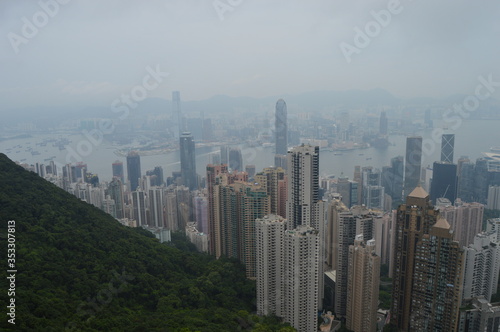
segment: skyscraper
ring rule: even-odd
[[[475,236],[473,244],[468,245],[465,249],[465,256],[463,290],[462,302],[475,297],[483,296],[486,300],[491,301],[491,296],[497,292],[498,279],[499,275],[498,272],[500,268],[500,248],[497,243],[496,234],[488,234],[480,233]]]
[[[346,325],[347,329],[357,332],[372,331],[376,331],[380,275],[380,257],[375,254],[375,240],[364,241],[362,234],[357,235],[353,245],[349,246],[349,273],[351,277],[349,279],[347,293],[347,302]]]
[[[119,178],[122,183],[124,183],[124,173],[123,162],[116,160],[112,165],[112,171],[113,177],[115,177]]]
[[[139,178],[141,177],[141,173],[140,156],[136,151],[131,151],[127,156],[127,169],[128,179],[130,186],[130,190],[132,191],[136,191],[138,186],[139,186]]]
[[[286,188],[286,179],[285,172],[282,168],[278,167],[270,167],[268,168],[264,168],[262,172],[257,173],[254,180],[265,189],[270,197],[271,202],[270,204],[271,214],[281,215],[279,216],[285,217],[286,213],[286,191],[279,189]]]
[[[287,215],[288,229],[293,229],[300,225],[305,225],[317,227],[316,223],[319,221],[313,210],[315,203],[319,201],[319,146],[301,145],[288,151],[288,172]]]
[[[125,218],[124,207],[123,187],[121,182],[118,177],[115,177],[110,183],[108,189],[108,191],[110,198],[114,200],[115,204],[116,214],[116,218],[119,219]]]
[[[132,192],[132,198],[133,206],[134,218],[138,227],[144,225],[149,225],[147,218],[146,207],[146,197],[145,192],[139,189],[139,190]]]
[[[282,155],[286,155],[287,153],[287,109],[286,103],[283,99],[279,99],[276,104],[275,113],[275,140],[276,154]]]
[[[441,162],[448,163],[453,163],[454,147],[455,135],[453,134],[443,134],[442,136],[441,153]]]
[[[391,323],[395,325],[399,331],[408,331],[410,328],[410,316],[412,312],[412,286],[414,283],[414,275],[417,244],[425,234],[429,234],[430,227],[436,223],[439,212],[431,204],[429,194],[418,185],[407,197],[406,202],[398,207],[395,227],[393,270],[393,284],[391,318]]]
[[[294,229],[286,229],[284,237],[284,277],[283,281],[284,293],[284,321],[289,323],[300,332],[308,332],[317,330],[317,321],[318,305],[322,291],[323,275],[321,266],[322,264],[320,245],[320,235],[318,230],[306,225],[299,225]]]
[[[458,242],[453,240],[453,233],[449,224],[444,218],[439,218],[437,222],[432,226],[428,234],[424,234],[416,244],[413,285],[411,296],[410,331],[456,331],[458,325],[459,311],[461,303],[463,267],[463,253]]]
[[[457,191],[457,166],[456,164],[441,162],[434,162],[433,167],[433,173],[431,185],[430,196],[433,203],[436,204],[438,198],[443,197],[449,199],[451,203],[455,202]]]
[[[163,194],[163,188],[153,187],[155,188],[149,189],[149,207],[150,217],[151,223],[150,221],[149,225],[155,227],[164,227],[165,225],[163,209],[164,206],[163,201],[164,201]]]
[[[241,151],[239,148],[230,148],[229,151],[228,155],[229,167],[232,171],[244,171],[243,162]]]
[[[257,274],[256,272],[257,286],[257,315],[275,315],[279,317],[283,317],[283,305],[284,251],[283,245],[286,219],[272,214],[256,220]]]
[[[421,168],[422,146],[422,137],[407,137],[406,148],[405,168],[404,181],[404,195],[407,196],[419,185],[420,181]]]
[[[279,281],[275,279],[271,280],[274,289],[268,288],[263,291],[267,294],[274,294],[282,291],[282,301],[279,306],[282,310],[281,314],[285,322],[289,323],[300,332],[306,332],[315,331],[317,326],[317,311],[322,308],[323,290],[324,233],[323,229],[324,221],[324,204],[319,199],[318,191],[319,187],[318,179],[319,167],[319,146],[302,145],[294,148],[287,152],[289,175],[287,175],[287,218],[283,239],[275,241],[275,250],[283,251],[283,279]],[[257,288],[268,287],[263,284],[268,278],[262,274],[262,270],[257,271]],[[259,241],[258,253],[270,248],[265,246],[270,241]],[[258,269],[262,269],[266,259],[266,255],[259,255]],[[256,235],[261,237],[263,233]]]
[[[178,91],[173,91],[172,94],[172,116],[174,124],[174,137],[179,139],[181,135],[184,130],[182,123],[183,123],[181,110],[180,99],[180,92]]]
[[[197,189],[196,159],[195,158],[195,144],[192,135],[188,132],[183,132],[180,138],[180,151],[181,171],[183,184],[191,190]]]

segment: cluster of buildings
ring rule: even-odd
[[[171,231],[184,231],[197,248],[218,258],[222,256],[237,258],[245,265],[247,278],[256,280],[258,315],[277,315],[301,332],[318,331],[320,313],[330,321],[340,321],[351,331],[375,331],[388,322],[399,331],[498,331],[500,324],[500,304],[489,303],[497,290],[500,261],[500,219],[492,219],[483,227],[484,204],[500,206],[500,186],[495,156],[478,160],[475,165],[463,157],[454,165],[454,135],[446,134],[442,136],[441,160],[433,164],[433,169],[422,167],[422,137],[407,137],[406,156],[393,157],[389,165],[380,170],[367,166],[355,166],[353,180],[343,175],[338,178],[319,178],[320,147],[304,144],[289,149],[286,104],[281,98],[276,104],[275,121],[276,158],[274,166],[256,172],[254,165],[244,165],[240,150],[222,146],[220,157],[206,167],[206,174],[203,178],[196,174],[194,138],[190,133],[179,131],[181,171],[164,180],[161,166],[142,174],[139,154],[132,152],[127,156],[127,180],[121,162],[113,163],[113,181],[101,183],[96,176],[87,172],[85,164],[66,165],[60,175],[54,164],[31,166],[32,170],[83,200],[100,208],[127,225],[148,228],[162,241],[168,241]],[[385,317],[378,315],[381,265],[387,266],[392,282],[392,305]],[[338,135],[347,140],[351,131],[347,120],[338,129]],[[384,111],[379,122],[381,138],[387,135],[387,118]],[[179,96],[174,96],[174,104],[180,123]],[[340,324],[326,324],[332,328]]]

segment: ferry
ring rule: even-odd
[[[494,146],[496,147],[491,147],[490,150],[492,152],[500,152],[500,146]]]

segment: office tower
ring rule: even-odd
[[[474,238],[482,229],[484,210],[484,205],[477,203],[463,203],[461,200],[457,199],[454,205],[449,204],[445,205],[439,205],[436,207],[440,210],[440,215],[448,221],[454,231],[454,239],[459,242],[461,247],[474,243]]]
[[[498,278],[498,272],[500,268],[500,248],[497,243],[496,238],[496,234],[490,234],[480,233],[475,236],[473,244],[468,245],[464,250],[465,259],[464,270],[463,290],[462,301],[470,300],[475,297],[483,296],[487,301],[491,301],[491,296],[497,292]]]
[[[318,228],[319,219],[313,210],[315,203],[319,201],[319,146],[314,147],[309,145],[302,145],[291,149],[288,153],[288,172],[287,215],[288,229],[293,229],[300,225],[306,225]]]
[[[404,179],[404,195],[406,196],[414,190],[418,186],[420,182],[421,166],[422,142],[422,137],[407,137],[406,148],[405,168]]]
[[[319,295],[322,291],[323,275],[321,267],[320,248],[320,235],[318,230],[305,224],[300,224],[294,229],[286,229],[284,237],[284,264],[283,293],[284,321],[289,323],[299,332],[308,332],[317,330],[317,324],[318,302],[321,300]]]
[[[132,192],[132,201],[134,217],[137,223],[137,226],[149,225],[147,218],[146,203],[146,195],[144,191],[140,190]]]
[[[180,138],[180,151],[181,171],[183,184],[191,190],[194,190],[198,188],[197,181],[196,167],[195,144],[192,135],[188,132],[183,132]]]
[[[113,177],[115,177],[119,178],[122,183],[124,183],[124,173],[123,162],[116,160],[112,165],[112,171]]]
[[[353,206],[358,204],[358,183],[354,181],[350,181],[346,176],[341,175],[338,180],[337,185],[337,191],[342,197],[342,202],[349,208]]]
[[[453,162],[454,149],[455,135],[453,134],[443,134],[442,136],[441,153],[441,162],[445,163],[449,163],[452,164]]]
[[[243,171],[243,163],[241,151],[239,148],[231,148],[230,147],[228,156],[229,164],[229,168],[233,171]]]
[[[163,188],[154,187],[151,189],[149,189],[149,203],[150,221],[149,225],[153,227],[165,227],[164,216],[164,207]]]
[[[220,148],[220,163],[222,164],[226,164],[226,166],[229,162],[228,158],[229,148],[227,145],[222,145]],[[217,164],[219,163],[215,163],[213,164]]]
[[[458,181],[457,185],[458,187],[457,192],[457,196],[461,199],[466,202],[472,202],[473,200],[474,173],[474,163],[470,162],[470,160],[466,157],[462,157],[458,159],[457,167],[457,171]]]
[[[361,166],[355,166],[354,168],[354,172],[353,181],[358,183],[358,194],[357,196],[358,204],[362,202],[363,197],[362,196],[363,192],[362,191],[363,186],[362,185],[362,177]]]
[[[256,267],[257,293],[257,315],[275,315],[279,317],[283,317],[283,298],[284,264],[284,249],[283,245],[286,220],[280,216],[272,215],[267,215],[256,220],[256,255],[257,263]]]
[[[164,185],[164,183],[163,170],[161,166],[156,166],[153,170],[147,171],[145,175],[150,176],[150,185],[153,186],[160,186]]]
[[[274,159],[274,163],[275,167],[279,167],[285,169],[283,170],[287,170],[287,156],[285,155],[275,154]]]
[[[388,133],[388,121],[385,110],[384,112],[383,110],[380,115],[379,130],[379,134],[382,135],[387,135]]]
[[[423,238],[424,234],[428,234],[431,226],[436,222],[439,212],[431,204],[429,194],[424,191],[419,185],[408,196],[405,204],[402,204],[398,207],[394,233],[395,234],[394,243],[392,308],[391,309],[391,323],[395,325],[399,331],[407,331],[410,327],[410,316],[412,312],[412,286],[414,283],[414,275],[416,251],[417,243]]]
[[[483,297],[479,297],[466,301],[465,305],[460,309],[459,326],[456,332],[495,332],[500,330],[500,303],[490,303]]]
[[[116,218],[119,219],[125,218],[124,207],[124,202],[123,187],[122,183],[117,176],[110,182],[108,189],[108,193],[111,199],[113,199],[115,203],[116,214]]]
[[[249,178],[253,178],[255,174],[256,170],[256,169],[255,165],[246,165],[245,168],[245,172],[248,173]]]
[[[212,122],[210,118],[207,118],[203,120],[203,132],[202,139],[205,141],[212,141],[214,138]]]
[[[341,204],[333,203],[334,207],[330,209],[329,213],[330,217],[329,224],[333,225],[331,230],[332,242],[327,246],[332,248],[332,258],[331,265],[336,272],[335,299],[334,311],[337,317],[345,317],[347,308],[347,293],[348,281],[351,275],[351,271],[349,271],[349,246],[354,244],[355,237],[359,234],[364,234],[364,237],[372,239],[374,234],[373,229],[373,219],[375,214],[365,208],[360,206],[356,206],[350,209],[346,209],[345,205]]]
[[[180,98],[180,92],[178,91],[173,91],[172,94],[172,116],[174,124],[174,138],[180,138],[180,137],[183,131],[184,132],[182,115],[181,111]]]
[[[126,159],[127,159],[127,167],[128,181],[130,185],[130,191],[136,191],[139,186],[139,178],[141,178],[141,171],[140,158],[139,154],[135,151],[130,151],[132,152],[129,152]]]
[[[486,207],[489,209],[499,210],[500,208],[500,186],[494,185],[496,186],[489,186],[488,190],[487,203]]]
[[[433,167],[433,173],[430,194],[431,200],[435,203],[438,198],[444,197],[448,199],[453,203],[456,199],[457,181],[457,165],[448,163],[438,162],[434,162]]]
[[[276,104],[275,113],[275,149],[276,147],[275,153],[279,155],[286,155],[287,153],[287,109],[286,103],[283,99],[279,99]]]
[[[458,326],[459,311],[461,302],[463,275],[463,252],[458,242],[453,240],[453,233],[449,224],[444,218],[439,218],[437,222],[432,226],[428,234],[423,234],[417,243],[414,261],[413,291],[411,293],[411,302],[410,331],[455,331]]]
[[[270,213],[278,215],[285,217],[286,213],[286,178],[284,169],[277,167],[269,167],[264,169],[255,175],[254,181],[260,185],[267,193],[270,198]]]
[[[357,235],[353,245],[349,246],[349,255],[348,264],[350,276],[348,283],[347,295],[346,328],[355,332],[376,331],[377,327],[377,315],[380,275],[380,257],[375,254],[375,240],[364,241],[362,234]]]
[[[362,172],[363,200],[362,201],[366,207],[376,209],[383,210],[384,206],[384,200],[385,188],[381,184],[381,174],[378,169],[374,170],[372,167],[362,167]]]
[[[386,194],[390,195],[393,201],[399,202],[402,198],[403,186],[404,160],[402,156],[398,156],[391,159],[391,166],[387,166],[383,167],[381,177],[381,184],[384,188]]]

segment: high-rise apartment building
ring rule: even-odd
[[[287,215],[288,229],[293,229],[300,225],[307,225],[319,229],[317,224],[319,221],[318,211],[314,211],[316,204],[319,200],[319,146],[302,145],[291,149],[288,153],[288,162]]]
[[[380,257],[375,254],[375,240],[364,241],[362,234],[357,235],[353,245],[349,246],[349,255],[348,264],[350,277],[348,281],[347,294],[346,328],[355,332],[376,331],[377,327],[377,316],[380,276]]]
[[[489,303],[489,301],[483,297],[479,297],[468,300],[460,311],[459,324],[457,332],[496,332],[500,330],[500,303]]]
[[[454,239],[459,241],[461,247],[474,243],[474,238],[482,229],[484,210],[484,205],[477,203],[464,203],[460,200],[456,200],[455,205],[438,205],[437,208],[439,209],[441,216],[445,218],[449,223],[454,231]]]
[[[486,300],[490,301],[492,296],[497,292],[498,278],[500,266],[500,248],[496,240],[496,234],[490,234],[480,233],[475,236],[473,243],[464,248],[465,254],[463,292],[462,301],[470,300],[475,297],[483,296]]]
[[[317,330],[317,326],[318,304],[321,299],[322,290],[323,276],[321,265],[322,261],[320,255],[320,235],[318,230],[307,225],[299,225],[294,229],[286,229],[284,237],[284,276],[283,280],[284,294],[283,298],[284,302],[284,321],[289,323],[299,332],[308,332]]]
[[[283,99],[279,99],[276,104],[275,113],[275,140],[276,154],[281,155],[287,155],[287,146],[288,142],[287,137],[287,107],[285,102]]]
[[[454,149],[455,135],[453,134],[443,134],[442,136],[441,153],[441,162],[453,164]]]
[[[267,215],[256,220],[256,252],[257,264],[256,268],[257,290],[257,315],[275,315],[279,317],[284,317],[283,289],[284,285],[284,236],[286,220],[280,216],[272,215]]]
[[[259,184],[267,193],[270,198],[270,213],[286,217],[286,181],[285,169],[278,167],[269,167],[265,168],[261,172],[257,173],[254,178],[255,182]]]
[[[344,204],[340,204],[334,201],[330,204],[329,213],[329,224],[327,240],[327,257],[330,256],[330,260],[327,259],[327,265],[332,267],[336,272],[335,296],[334,311],[337,317],[346,317],[347,303],[347,291],[349,279],[352,275],[349,269],[349,246],[353,245],[355,240],[356,235],[363,234],[366,239],[373,239],[374,234],[373,227],[375,214],[364,207],[360,206],[355,206],[348,210]],[[328,254],[331,247],[331,255]]]
[[[137,226],[149,225],[147,218],[147,210],[146,195],[144,191],[140,190],[132,192],[132,203],[133,207],[134,219],[136,220]]]
[[[420,183],[421,168],[422,148],[422,137],[407,137],[406,146],[405,170],[404,177],[404,196],[408,196]]]
[[[149,225],[153,227],[165,227],[164,216],[164,211],[163,206],[164,208],[163,188],[155,187],[149,189],[149,205],[150,221]]]
[[[459,311],[461,303],[463,274],[463,252],[458,242],[453,240],[452,230],[445,218],[439,218],[437,222],[432,226],[428,234],[423,235],[416,245],[413,285],[411,296],[410,331],[456,331],[458,325]]]
[[[410,328],[410,318],[412,311],[412,286],[415,281],[414,279],[416,252],[417,243],[422,239],[425,234],[429,234],[430,227],[436,223],[439,212],[431,204],[429,194],[423,190],[419,185],[407,196],[406,203],[398,206],[395,228],[394,249],[392,306],[391,311],[391,323],[395,325],[399,331],[408,331]]]
[[[141,172],[140,155],[135,151],[131,151],[127,156],[127,167],[128,181],[130,185],[130,191],[136,191],[139,186],[139,180],[141,177]]]
[[[198,185],[197,181],[196,166],[195,144],[192,136],[190,132],[183,132],[180,138],[180,151],[181,171],[183,184],[191,190],[197,189]]]

